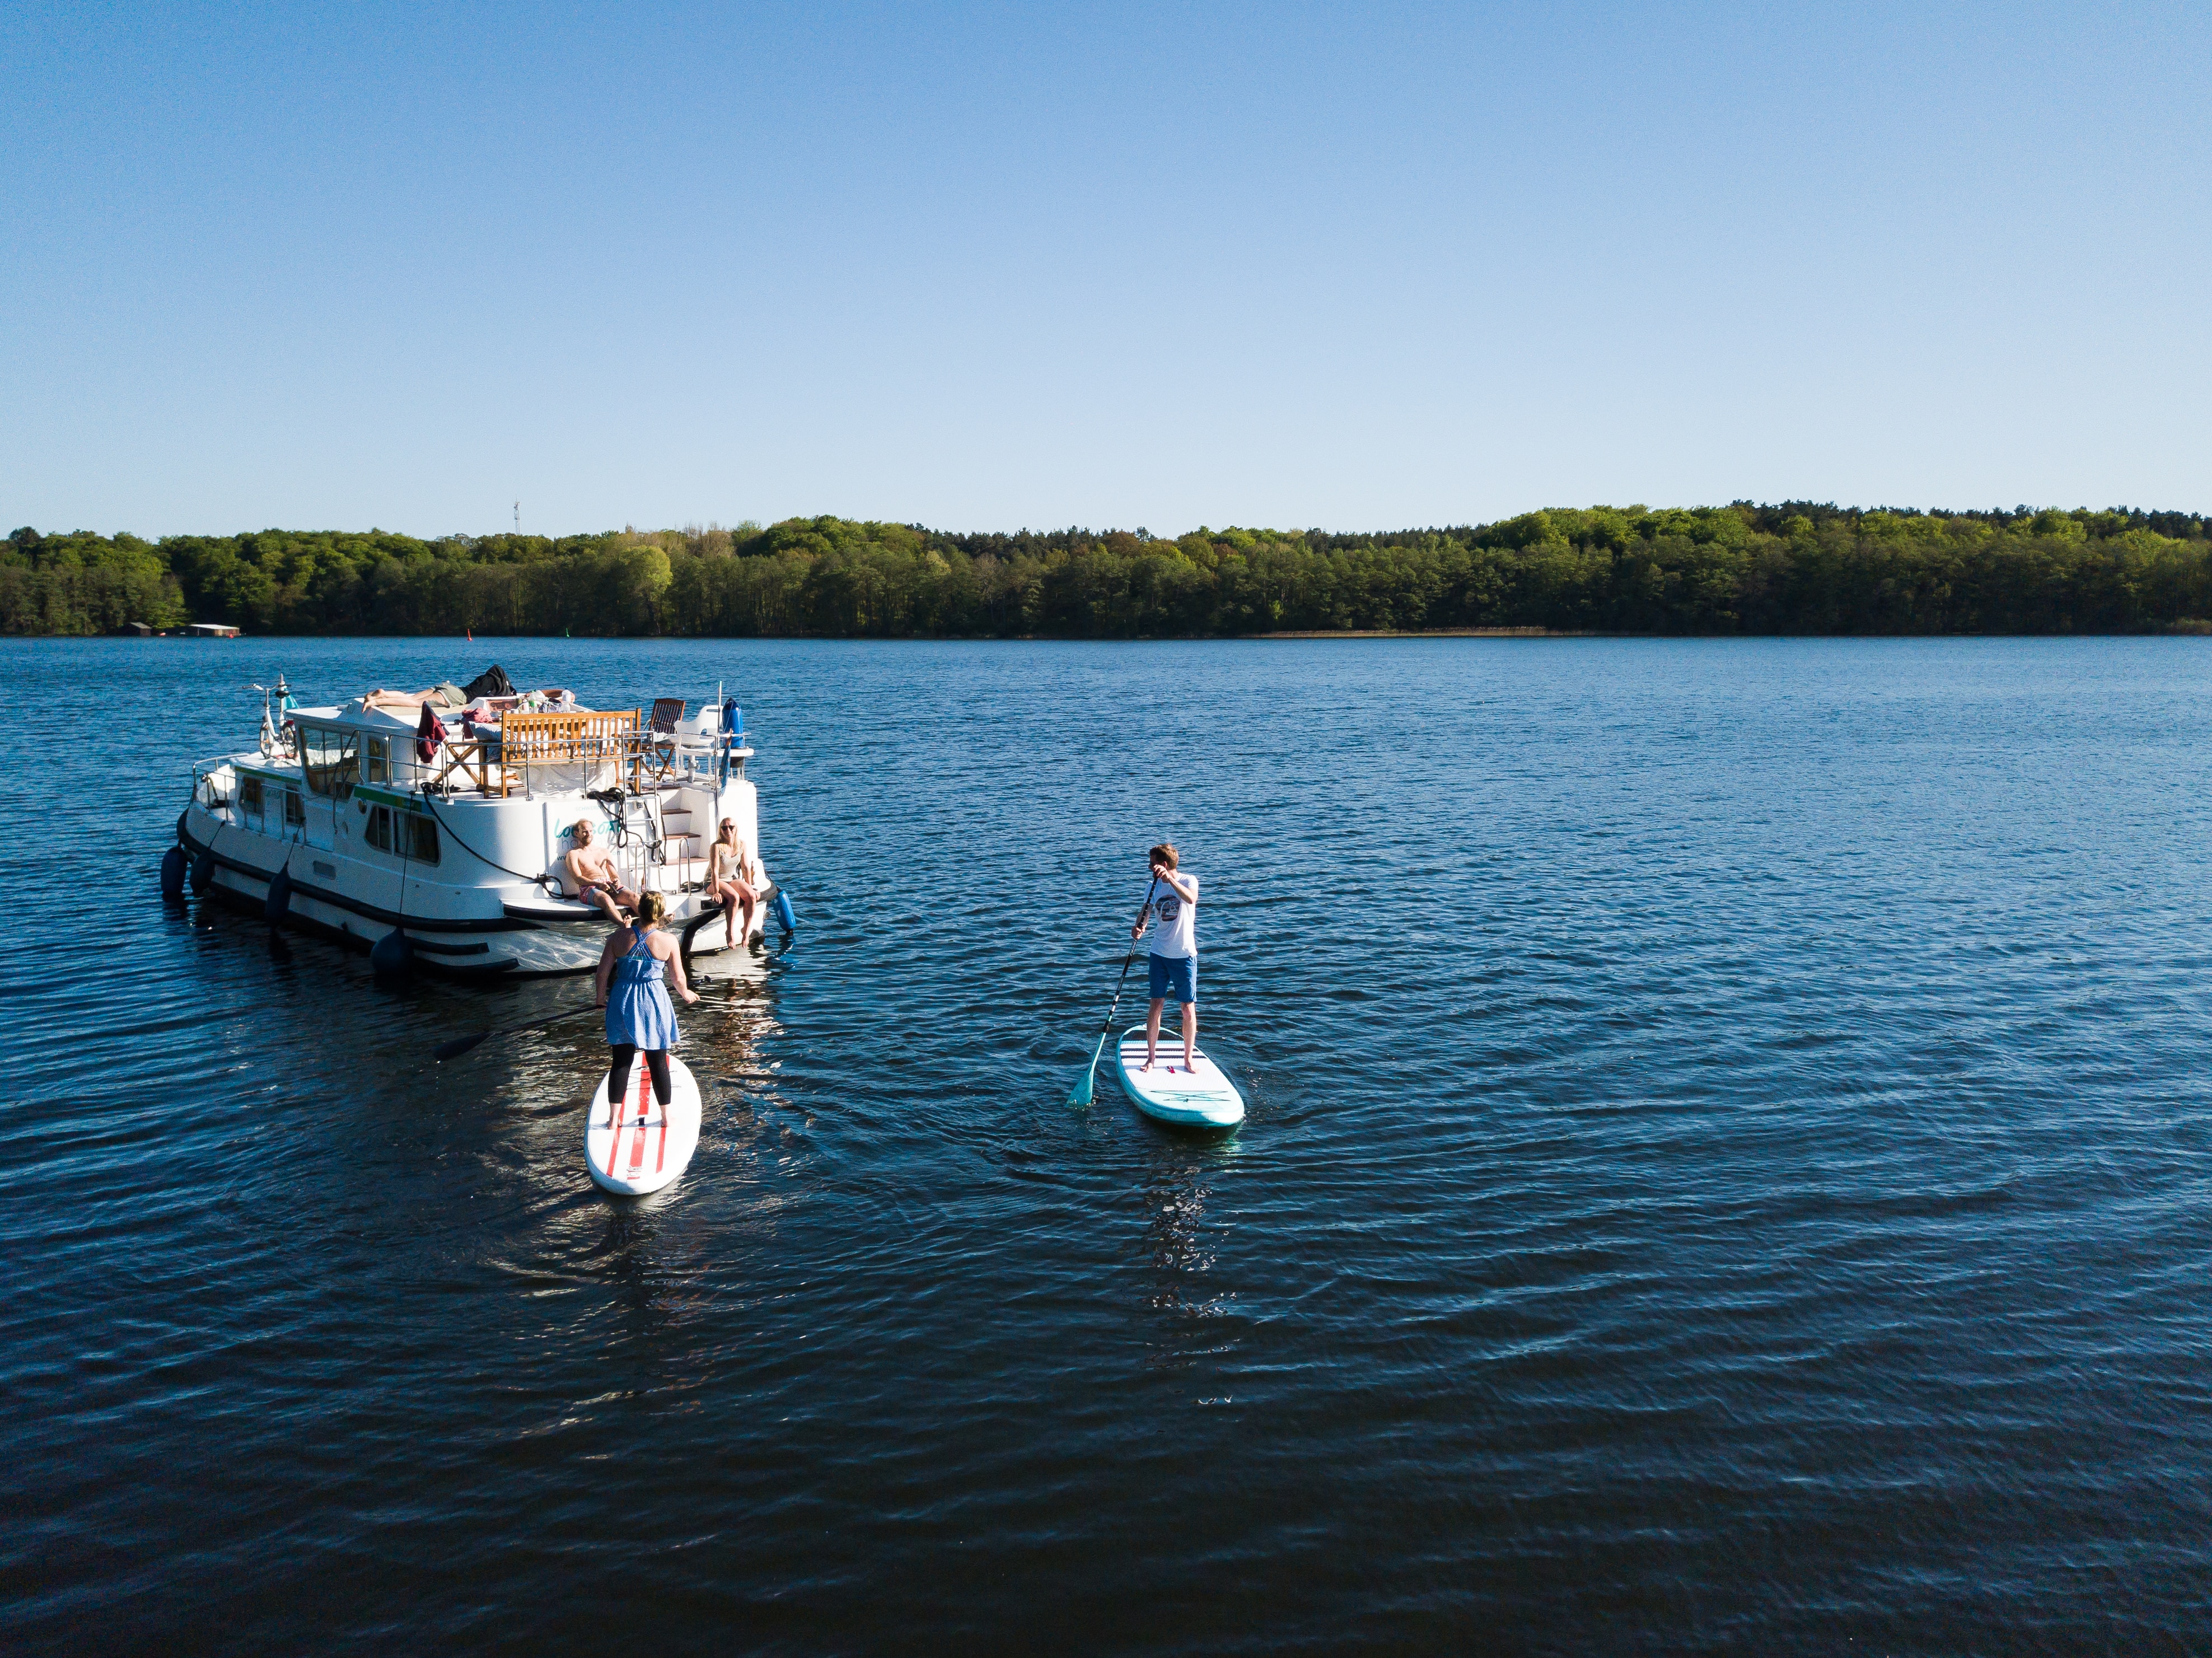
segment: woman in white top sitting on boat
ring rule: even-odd
[[[732,948],[750,938],[765,873],[737,831],[734,820],[725,817],[719,825],[717,835],[709,850],[707,896],[724,905],[727,947]]]

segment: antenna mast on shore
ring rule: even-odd
[[[519,537],[520,533],[520,504],[518,501],[514,503],[514,534]]]

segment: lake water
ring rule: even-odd
[[[2212,646],[2192,641],[1689,641],[1437,640],[1123,645],[339,641],[0,642],[13,892],[0,1236],[13,1284],[0,1374],[13,1418],[0,1633],[13,1651],[153,1649],[738,1650],[2186,1652],[2212,1639],[2212,1090],[2207,1090]],[[761,984],[715,989],[682,1021],[708,1123],[685,1181],[643,1205],[601,1197],[580,1167],[580,1098],[605,1058],[588,1021],[430,1064],[439,1041],[587,1000],[586,982],[380,989],[362,958],[197,902],[165,908],[155,880],[195,757],[250,745],[259,709],[244,683],[284,670],[307,701],[475,672],[491,661],[605,707],[731,683],[757,740],[764,851],[802,926]],[[1251,1106],[1234,1138],[1190,1138],[1136,1118],[1106,1075],[1087,1113],[1062,1104],[1111,994],[1151,841],[1165,836],[1200,877],[1204,1035]]]

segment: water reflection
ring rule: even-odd
[[[655,1245],[659,1238],[661,1215],[677,1203],[674,1186],[641,1199],[616,1199],[603,1205],[605,1224],[593,1254],[596,1278],[611,1291],[614,1306],[633,1315],[656,1315],[645,1327],[633,1322],[633,1333],[666,1327],[666,1314],[659,1303],[665,1284],[659,1272]]]
[[[732,1207],[757,1179],[751,1147],[760,1134],[748,1097],[773,1099],[776,1076],[761,1046],[776,1034],[775,966],[757,957],[692,974],[700,1000],[680,1008],[678,1058],[692,1071],[702,1095],[701,1139],[690,1167],[672,1185],[639,1199],[607,1193],[591,1181],[586,1164],[586,1123],[609,1060],[587,977],[514,985],[495,992],[432,981],[372,993],[406,999],[409,1021],[461,1032],[489,1024],[504,1029],[572,1008],[580,1016],[540,1029],[498,1036],[447,1066],[422,1067],[423,1078],[460,1108],[441,1127],[420,1121],[407,1136],[416,1156],[444,1163],[447,1187],[465,1170],[483,1221],[469,1253],[532,1297],[580,1296],[561,1327],[577,1333],[592,1327],[594,1311],[614,1313],[622,1339],[656,1345],[714,1313],[704,1275],[726,1260],[726,1226]]]
[[[1147,1342],[1147,1363],[1157,1368],[1186,1367],[1206,1357],[1228,1351],[1237,1344],[1225,1321],[1231,1314],[1234,1294],[1212,1280],[1223,1223],[1209,1217],[1217,1180],[1232,1154],[1226,1145],[1168,1147],[1140,1187],[1148,1218],[1140,1243],[1145,1263],[1145,1307],[1156,1319],[1157,1333]]]

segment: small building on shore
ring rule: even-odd
[[[233,639],[240,637],[240,629],[234,625],[213,623],[191,623],[179,631],[182,636],[198,638],[213,638]]]

